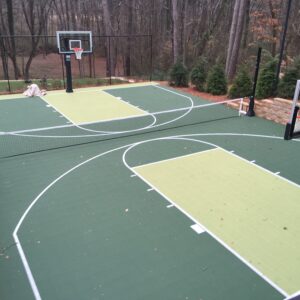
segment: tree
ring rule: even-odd
[[[127,43],[126,47],[125,56],[125,76],[130,76],[131,74],[131,54],[130,56],[131,50],[131,42],[132,44],[131,38],[127,38],[126,44]],[[127,20],[127,33],[128,35],[132,35],[133,25],[133,9],[134,5],[133,0],[126,0],[128,1],[127,4],[128,11],[127,12],[128,17]]]
[[[29,31],[31,35],[31,45],[30,43],[31,48],[27,62],[26,62],[24,74],[25,80],[29,80],[29,72],[31,64],[33,59],[37,53],[37,48],[41,38],[41,35],[45,27],[45,23],[44,20],[47,19],[50,10],[52,6],[54,0],[40,0],[42,1],[34,0],[22,0],[21,5],[22,5],[22,9]]]
[[[172,0],[172,9],[173,29],[173,62],[176,63],[180,58],[180,22],[178,8],[178,0]]]
[[[107,41],[106,47],[106,51],[108,58],[109,58],[107,67],[108,67],[107,71],[107,75],[114,76],[115,74],[115,57],[114,44],[112,40],[113,39],[108,38]],[[113,32],[113,29],[111,21],[111,14],[109,6],[108,0],[102,0],[103,18],[105,33],[108,36],[112,36]]]
[[[202,57],[200,57],[195,67],[192,69],[191,74],[191,83],[194,84],[199,91],[204,91],[205,89],[205,85],[207,74],[207,66],[208,64],[206,58]]]
[[[298,79],[300,78],[300,58],[298,57],[290,68],[288,68],[280,82],[278,88],[278,94],[280,97],[287,98],[293,98],[296,84]]]
[[[273,58],[276,54],[276,50],[281,30],[280,20],[282,12],[282,0],[266,0],[263,6],[258,9],[254,10],[251,14],[252,19],[251,30],[254,34],[258,42],[266,44],[271,46],[270,48]]]
[[[245,69],[246,68],[242,68],[237,74],[234,80],[232,87],[230,88],[229,95],[230,98],[247,97],[251,95],[252,91],[252,82],[250,77],[248,73]]]
[[[188,85],[188,71],[185,67],[181,62],[176,62],[172,67],[170,71],[170,77],[169,84],[172,86],[183,87],[187,87]]]
[[[7,16],[6,23],[4,19],[5,14],[3,10],[2,3],[0,4],[1,14],[1,21],[2,29],[0,29],[0,34],[4,35],[6,34],[11,36],[4,39],[5,38],[2,38],[1,45],[1,51],[6,53],[12,62],[14,70],[14,75],[15,79],[18,79],[20,75],[20,71],[17,64],[15,38],[13,37],[15,34],[15,28],[13,8],[13,1],[9,0],[6,0],[6,4]],[[6,74],[7,78],[8,74]]]
[[[258,79],[256,97],[259,99],[267,98],[273,96],[273,93],[274,83],[276,79],[276,75],[277,59],[271,59],[270,61],[266,63],[264,67],[262,69]]]
[[[227,53],[226,66],[225,70],[227,78],[230,80],[234,77],[236,70],[238,59],[243,30],[245,15],[247,7],[247,0],[236,0],[235,3],[233,16],[231,25],[229,43]]]
[[[224,70],[218,63],[217,65],[215,65],[209,73],[208,75],[207,86],[207,90],[208,92],[213,94],[214,95],[223,95],[227,93],[227,83],[225,75]]]

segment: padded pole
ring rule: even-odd
[[[69,54],[65,54],[64,56],[65,60],[66,74],[67,87],[66,90],[67,93],[71,93],[73,92],[72,85],[72,81],[71,64],[71,55]]]

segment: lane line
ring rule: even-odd
[[[75,125],[75,122],[72,121],[74,120],[72,120],[63,113],[57,109],[54,105],[50,104],[45,98],[46,97],[41,96],[40,97],[45,103],[49,105],[54,109],[53,112],[57,112],[61,115],[64,116],[65,119]]]
[[[153,162],[140,165],[136,166],[134,166],[135,169],[142,168],[146,166],[148,166],[162,163],[163,162],[172,161],[181,158],[189,157],[200,153],[200,154],[204,154],[204,153],[217,150],[217,148],[211,148],[206,150],[195,152],[170,158],[169,159],[165,159]]]

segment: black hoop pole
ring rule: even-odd
[[[66,92],[68,93],[72,93],[73,91],[72,84],[72,80],[71,63],[71,55],[69,54],[65,54],[64,56],[65,60],[66,74],[67,85]]]
[[[257,82],[259,71],[259,69],[260,65],[262,48],[260,47],[259,46],[257,56],[255,73],[254,78],[252,94],[249,98],[249,106],[248,110],[246,114],[247,116],[251,117],[255,116],[254,105],[255,107],[255,97]]]

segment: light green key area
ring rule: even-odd
[[[300,266],[300,189],[298,185],[292,183],[232,154],[220,149],[215,149],[204,152],[141,166],[135,167],[135,171],[149,183],[171,200],[188,214],[197,220],[210,232],[216,236],[280,288],[288,294],[292,294],[299,290]]]

